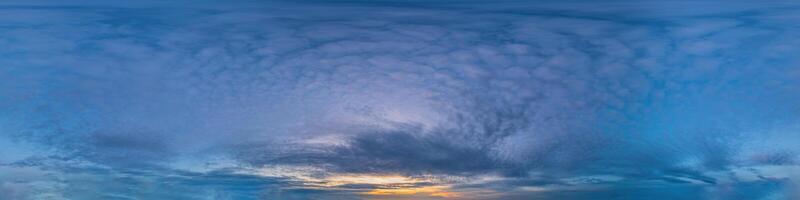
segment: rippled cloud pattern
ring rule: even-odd
[[[56,0],[18,1],[0,1],[0,199],[244,199],[497,199],[590,200],[607,199],[800,200],[800,8],[800,3],[792,1],[568,1],[557,3],[550,1],[260,1],[87,1],[80,3]]]

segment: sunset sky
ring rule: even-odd
[[[490,0],[298,0],[162,0],[123,1],[0,0],[0,200],[160,200],[530,200],[800,200],[800,1],[626,0],[600,1]]]

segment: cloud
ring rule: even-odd
[[[710,9],[690,9],[715,2],[684,2],[544,3],[509,2],[490,5],[427,3],[401,4],[390,2],[238,2],[225,5],[209,2],[185,5],[148,2],[113,6],[101,1],[70,5],[58,0],[33,3],[20,2],[0,4],[0,45],[13,47],[0,49],[0,94],[0,144],[14,144],[1,149],[0,163],[47,171],[59,177],[32,188],[41,179],[0,183],[0,190],[14,198],[31,198],[35,188],[44,188],[72,198],[91,199],[161,198],[184,199],[207,197],[214,199],[349,199],[362,197],[369,184],[311,188],[296,174],[308,167],[318,170],[311,175],[316,181],[343,173],[398,174],[405,176],[432,176],[452,180],[435,183],[485,199],[521,199],[534,196],[546,199],[620,199],[663,198],[696,199],[760,198],[790,196],[796,177],[787,177],[783,171],[762,172],[764,166],[796,166],[799,99],[797,46],[796,6],[789,3],[732,3]],[[725,174],[749,168],[784,179],[752,180]],[[293,171],[267,175],[249,173],[281,165]],[[56,162],[90,163],[74,168]],[[19,167],[4,168],[0,172],[12,172]],[[189,193],[200,188],[210,193]]]

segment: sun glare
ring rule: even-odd
[[[396,196],[417,195],[421,195],[437,197],[443,197],[447,198],[454,197],[458,197],[458,193],[447,191],[448,187],[444,186],[426,186],[424,187],[401,188],[381,189],[376,189],[362,193],[369,195],[391,195]]]
[[[338,186],[350,184],[366,184],[375,186],[378,189],[374,189],[361,193],[367,195],[394,196],[409,196],[413,195],[437,197],[443,197],[447,198],[452,197],[458,197],[457,193],[448,191],[446,190],[450,187],[444,186],[433,186],[427,185],[423,186],[417,185],[423,183],[430,183],[434,181],[421,178],[416,178],[397,175],[374,175],[352,174],[327,177],[325,180],[329,186]]]

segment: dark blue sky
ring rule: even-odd
[[[54,0],[20,1],[0,1],[0,199],[509,199],[578,200],[619,199],[788,200],[800,197],[800,3],[790,1],[568,1],[559,3],[538,1],[231,1],[223,3],[210,1],[87,1],[82,3]]]

